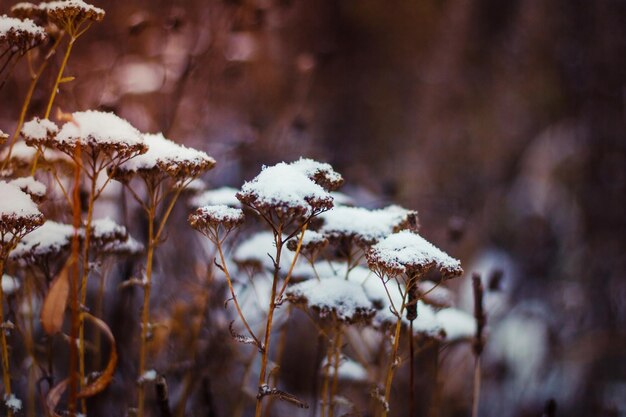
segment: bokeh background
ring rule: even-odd
[[[626,404],[626,2],[619,0],[419,0],[256,0],[112,1],[96,1],[108,14],[77,43],[66,72],[78,78],[63,87],[56,103],[64,112],[94,108],[114,111],[144,131],[157,132],[210,153],[219,163],[204,179],[212,186],[237,186],[257,173],[262,165],[306,156],[329,162],[347,179],[343,190],[361,205],[374,208],[393,202],[419,211],[423,235],[463,261],[466,272],[480,272],[487,285],[489,332],[485,355],[481,416],[540,416],[547,400],[555,399],[560,416],[625,416]],[[471,353],[469,347],[452,350],[441,367],[446,374],[443,401],[432,400],[432,366],[424,358],[420,415],[466,416],[471,395]],[[28,73],[22,61],[1,92],[0,121],[5,131],[14,126],[28,83]],[[219,398],[232,398],[219,379],[203,379],[202,390],[209,396],[203,414],[228,415],[229,406],[219,405]],[[163,246],[161,268],[190,272],[196,267],[191,255],[180,254],[181,240]],[[461,306],[472,311],[469,278],[454,282]],[[111,311],[117,339],[123,344],[125,324],[123,309]],[[41,114],[49,93],[44,87],[34,97],[31,114]],[[163,284],[161,305],[173,307],[176,291]],[[227,355],[217,344],[207,348],[212,356]],[[184,227],[186,208],[182,207],[174,224]],[[298,356],[287,360],[283,373],[289,375],[289,360],[297,369]],[[51,85],[54,71],[49,71],[41,85]],[[0,13],[8,12],[11,2],[1,0]],[[286,383],[299,387],[297,371]],[[217,373],[209,357],[205,365]]]

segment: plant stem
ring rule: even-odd
[[[144,385],[140,380],[145,371],[147,339],[149,322],[149,317],[151,282],[151,278],[152,272],[155,241],[154,236],[154,226],[155,214],[154,193],[152,191],[152,201],[149,207],[148,218],[149,222],[148,239],[148,246],[146,270],[146,274],[143,287],[144,291],[143,302],[141,330],[140,343],[140,352],[138,373],[139,377],[138,396],[138,404],[137,417],[143,417],[144,413],[144,408],[145,396]]]
[[[321,417],[327,416],[327,409],[329,405],[328,399],[328,395],[330,382],[330,376],[329,376],[331,364],[334,348],[334,343],[335,339],[334,336],[332,340],[328,339],[328,344],[326,358],[326,362],[323,368],[323,380],[321,394]]]
[[[341,325],[337,323],[337,327],[335,331],[335,341],[333,347],[333,351],[334,361],[333,365],[334,369],[332,384],[329,397],[329,408],[328,417],[334,417],[334,398],[336,394],[338,383],[338,373],[340,358],[342,339],[342,332]]]
[[[478,415],[481,384],[481,363],[480,356],[477,356],[475,360],[474,373],[473,401],[472,408],[472,417],[477,417]]]
[[[44,116],[44,119],[48,119],[50,115],[55,98],[66,66],[74,44],[77,39],[77,37],[73,35],[70,35],[70,39],[60,68],[51,93]],[[31,177],[35,173],[39,157],[39,150],[35,156],[32,166],[31,171]]]
[[[2,355],[3,380],[5,392],[5,398],[8,398],[11,394],[11,382],[9,365],[8,344],[6,338],[6,330],[3,326],[0,330],[0,339]],[[4,294],[1,284],[0,286],[0,325],[4,326],[4,314],[3,310],[4,304]],[[0,279],[4,273],[4,259],[0,259]],[[13,412],[11,408],[7,408],[7,417],[13,417]]]
[[[235,293],[230,274],[226,265],[226,262],[221,243],[218,236],[216,231],[216,244],[220,258],[220,260],[224,273],[226,277],[231,296],[235,306],[238,314],[250,336],[254,339],[257,345],[258,349],[263,350],[263,347],[260,342],[255,335],[248,323],[241,309]]]
[[[406,306],[406,290],[403,294],[402,304],[399,312],[394,334],[392,353],[387,371],[385,387],[385,394],[384,399],[385,403],[383,407],[382,417],[387,417],[388,412],[391,387],[395,369],[397,365],[396,363],[398,356],[398,352],[402,323],[402,316]]]
[[[13,148],[18,137],[25,120],[26,114],[30,105],[34,91],[38,82],[50,59],[54,54],[64,36],[63,32],[57,39],[51,49],[46,56],[35,74],[31,78],[31,82],[27,91],[27,93],[21,108],[20,114],[16,128],[12,136],[7,155],[4,161],[3,161],[1,170],[4,170],[10,159]]]
[[[78,357],[78,350],[76,344],[79,334],[81,319],[79,308],[79,297],[78,282],[80,273],[79,268],[78,261],[80,249],[80,244],[78,232],[82,222],[81,217],[82,212],[80,194],[81,167],[77,164],[75,168],[74,177],[73,203],[72,207],[74,234],[72,241],[72,251],[70,259],[71,266],[70,283],[71,323],[70,339],[69,370],[69,393],[68,410],[71,417],[75,416],[77,393],[77,385],[76,364]],[[77,145],[74,155],[74,160],[80,160],[82,152],[81,146]]]
[[[82,306],[86,305],[87,289],[88,279],[90,266],[89,263],[89,251],[91,240],[91,228],[93,217],[94,200],[95,196],[98,173],[93,172],[91,178],[90,191],[88,203],[88,207],[83,250],[83,268],[81,280],[81,289],[80,302]],[[80,378],[79,385],[81,389],[84,385],[85,369],[85,351],[84,328],[84,319],[82,313],[80,314],[79,339],[79,374]],[[83,414],[86,414],[86,406],[85,399],[81,399],[81,407]]]

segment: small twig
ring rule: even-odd
[[[480,360],[484,345],[483,333],[486,322],[486,317],[483,306],[483,297],[484,291],[481,278],[479,274],[475,273],[472,276],[472,282],[474,297],[474,315],[476,322],[476,332],[473,345],[473,350],[475,357],[474,385],[473,396],[472,417],[477,417],[478,415],[480,392],[481,375]]]
[[[156,380],[155,385],[156,400],[160,416],[163,417],[173,417],[169,406],[169,401],[168,388],[166,380],[163,375],[159,375]]]

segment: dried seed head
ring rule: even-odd
[[[33,201],[38,203],[44,200],[46,196],[46,186],[42,183],[38,181],[33,177],[21,177],[10,181],[8,183],[16,186],[25,193],[29,195]]]
[[[330,164],[316,161],[312,159],[304,158],[300,158],[300,159],[289,164],[291,166],[300,171],[317,184],[329,191],[333,191],[339,188],[343,184],[344,180],[342,176],[332,168]]]
[[[451,257],[415,233],[406,230],[388,236],[370,249],[366,255],[369,267],[378,273],[390,276],[396,276],[404,274],[411,276],[417,275],[421,276],[433,267],[439,268],[444,278],[451,278],[462,275],[463,271],[459,261]]]
[[[98,251],[102,254],[108,255],[127,256],[132,256],[141,254],[144,250],[144,246],[139,242],[132,237],[129,234],[126,240],[113,240],[105,243],[98,248]]]
[[[40,7],[44,8],[47,12],[50,20],[62,28],[67,29],[67,25],[74,25],[78,22],[82,22],[87,20],[96,21],[101,21],[105,15],[105,11],[102,9],[86,3],[81,0],[62,0],[60,1],[55,1],[40,4]]]
[[[0,181],[0,195],[3,197],[0,200],[0,244],[3,250],[8,246],[12,247],[25,235],[43,224],[44,220],[43,216],[29,195],[20,190],[17,186],[10,184],[4,181]]]
[[[0,45],[6,44],[15,51],[23,54],[30,49],[44,41],[47,37],[45,30],[41,27],[37,25],[30,19],[23,19],[23,20],[2,15],[0,18]]]
[[[24,19],[28,18],[33,20],[42,25],[47,21],[47,11],[44,7],[28,2],[21,2],[12,6],[10,10],[12,15],[20,19]]]
[[[281,217],[313,216],[333,207],[333,197],[319,185],[312,181],[302,170],[283,162],[270,167],[264,167],[259,175],[252,180],[244,184],[237,196],[240,201],[261,213],[267,213],[274,212]]]
[[[26,143],[31,146],[53,147],[56,142],[56,137],[59,131],[58,127],[55,123],[48,119],[41,119],[37,117],[28,122],[24,123],[20,132]]]
[[[215,160],[204,152],[186,147],[166,138],[161,133],[157,134],[143,134],[144,142],[148,148],[147,152],[124,163],[117,167],[114,175],[121,180],[126,180],[136,174],[145,177],[160,177],[164,175],[168,176],[179,182],[195,178],[215,165]]]
[[[339,241],[343,240],[354,241],[361,246],[368,246],[373,244],[394,232],[416,225],[417,221],[417,212],[405,209],[395,204],[382,209],[370,210],[363,208],[339,206],[319,216],[324,222],[319,231],[328,236],[331,241]]]
[[[43,264],[43,259],[51,257],[55,257],[69,248],[74,233],[74,229],[72,225],[64,224],[48,220],[39,228],[30,233],[24,237],[10,254],[11,259],[16,260],[24,260],[32,264],[40,265]]]
[[[339,321],[348,323],[369,322],[375,314],[376,310],[359,283],[346,280],[343,278],[332,277],[319,280],[314,279],[291,285],[286,291],[286,297],[291,303],[303,305],[313,310],[323,319],[334,317]]]
[[[147,147],[140,132],[125,120],[112,113],[88,110],[90,111],[76,112],[71,115],[71,120],[65,123],[56,136],[52,145],[61,151],[72,156],[77,145],[90,149],[91,154],[97,153],[106,155],[111,160],[124,160],[147,151]]]
[[[210,230],[219,226],[223,226],[226,230],[230,230],[244,223],[244,215],[242,209],[233,208],[223,205],[215,205],[211,206],[206,206],[198,208],[194,213],[190,215],[188,220],[191,226],[205,235]]]
[[[93,244],[101,247],[109,243],[120,242],[125,242],[128,238],[128,233],[125,227],[116,223],[115,221],[108,217],[104,218],[93,220],[91,224],[91,237],[93,240]]]
[[[0,146],[4,144],[7,140],[8,138],[8,134],[7,134],[1,130],[0,131]]]

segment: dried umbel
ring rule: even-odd
[[[62,0],[41,4],[40,7],[44,8],[47,12],[50,20],[67,31],[69,25],[74,25],[88,20],[91,21],[100,21],[104,18],[105,14],[104,10],[89,4],[88,4],[81,0]]]
[[[9,183],[17,187],[25,193],[29,195],[33,200],[38,203],[44,200],[46,196],[46,186],[42,183],[38,181],[33,177],[21,177],[9,181]]]
[[[42,26],[47,20],[47,15],[46,4],[38,5],[28,2],[20,2],[12,6],[10,10],[12,15],[20,19],[25,19],[27,18],[32,19]]]
[[[35,204],[29,196],[14,185],[9,184],[4,181],[0,181],[0,195],[3,197],[0,200],[0,236],[1,258],[5,259],[20,239],[30,232],[43,224],[44,220],[43,216],[39,211]]]
[[[39,167],[46,169],[54,168],[57,172],[62,171],[73,171],[74,163],[70,157],[63,153],[55,149],[51,149],[38,147],[34,147],[27,145],[23,140],[15,143],[11,152],[10,159],[8,162],[8,166],[17,171],[26,170],[30,173],[32,162],[37,154],[37,149],[41,149],[41,153],[44,157],[40,162]],[[0,154],[0,160],[4,160],[8,157],[9,151],[8,146]]]
[[[416,233],[406,230],[388,236],[370,249],[366,255],[368,264],[371,269],[382,275],[397,276],[405,274],[410,277],[421,276],[434,267],[439,269],[444,279],[460,276],[463,272],[459,261],[453,258],[430,243]]]
[[[295,304],[302,305],[313,310],[323,319],[332,318],[345,323],[369,322],[375,314],[376,310],[364,291],[362,286],[355,282],[349,281],[339,277],[330,277],[319,280],[313,279],[290,286],[286,292],[286,299]]]
[[[298,160],[290,163],[290,165],[305,174],[310,179],[328,191],[333,191],[339,188],[344,182],[343,177],[333,169],[331,165],[327,163],[323,163],[307,158],[301,158]]]
[[[127,121],[112,113],[89,110],[81,112],[72,113],[71,120],[64,124],[51,143],[52,146],[69,155],[73,155],[75,150],[78,145],[82,146],[86,153],[94,159],[101,158],[101,154],[107,159],[118,162],[124,161],[147,151],[147,147],[140,132]]]
[[[92,244],[98,248],[116,242],[123,242],[127,240],[129,236],[125,227],[116,223],[115,221],[108,217],[104,218],[96,219],[91,222],[91,234]]]
[[[56,142],[56,136],[59,132],[59,128],[55,123],[48,119],[41,119],[35,116],[35,118],[25,123],[22,127],[21,134],[25,141],[28,145],[36,148],[41,147],[53,148]]]
[[[0,51],[10,50],[14,53],[18,53],[22,54],[41,43],[47,38],[47,34],[42,27],[36,25],[32,20],[28,19],[23,20],[2,15],[0,18]]]
[[[213,206],[206,206],[198,208],[194,213],[190,215],[188,220],[190,225],[195,229],[206,235],[210,233],[210,231],[222,226],[227,231],[228,231],[244,223],[244,215],[242,209],[233,208],[223,205],[215,205]]]
[[[333,204],[333,198],[324,188],[313,181],[298,167],[283,162],[270,167],[264,167],[259,175],[243,185],[237,197],[242,203],[251,207],[263,215],[275,214],[278,218],[312,217],[332,208]]]
[[[42,226],[28,234],[21,240],[10,254],[10,259],[18,262],[36,266],[43,269],[47,273],[50,269],[49,264],[58,261],[64,261],[64,255],[67,254],[74,234],[74,229],[72,225],[59,223],[48,220]]]
[[[160,133],[158,134],[144,134],[143,138],[147,148],[147,152],[126,162],[115,169],[114,177],[122,181],[127,181],[136,174],[147,179],[152,178],[158,179],[167,176],[178,182],[182,182],[195,178],[215,165],[215,160],[204,152],[186,147],[166,138]]]
[[[361,246],[365,247],[375,243],[394,232],[409,228],[413,229],[417,228],[417,211],[408,210],[396,205],[392,205],[382,209],[370,210],[364,208],[340,206],[336,207],[319,217],[324,222],[319,231],[327,236],[332,241],[352,241]]]

